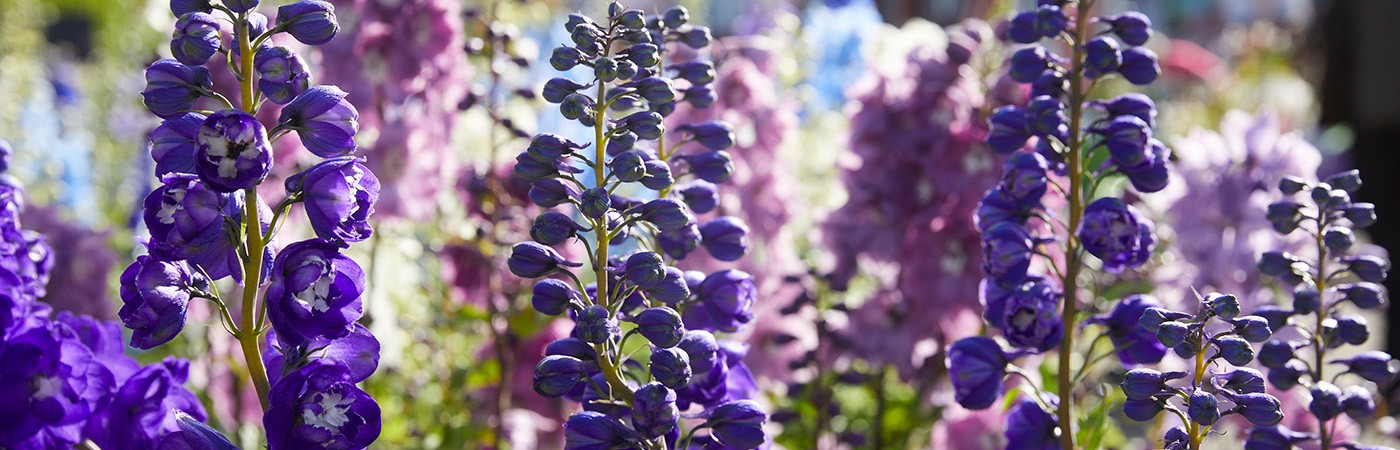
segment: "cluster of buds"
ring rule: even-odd
[[[747,351],[743,344],[717,339],[714,333],[735,332],[752,321],[757,292],[751,275],[732,269],[706,274],[678,269],[674,264],[700,247],[719,260],[735,261],[748,252],[748,227],[734,217],[722,217],[700,224],[695,216],[715,209],[718,201],[715,185],[727,181],[734,167],[727,150],[735,142],[731,129],[722,121],[680,125],[684,139],[667,147],[663,120],[681,100],[701,109],[714,101],[712,63],[693,59],[711,40],[708,29],[690,24],[687,11],[679,6],[654,17],[613,1],[601,23],[576,12],[565,23],[573,44],[555,49],[549,62],[561,71],[582,67],[593,69],[589,85],[558,77],[544,85],[543,99],[558,104],[561,115],[595,130],[591,156],[581,152],[591,146],[548,133],[538,134],[516,159],[515,174],[531,182],[530,200],[545,209],[572,204],[577,214],[550,209],[536,217],[529,233],[533,241],[515,244],[507,263],[511,272],[523,278],[541,278],[532,289],[532,306],[544,315],[568,315],[576,324],[571,336],[551,342],[535,371],[533,390],[546,397],[565,397],[581,403],[585,411],[571,416],[565,423],[566,448],[637,447],[655,449],[713,445],[754,449],[767,441],[762,428],[768,417],[752,399],[757,388],[742,359]],[[571,261],[554,249],[575,239],[584,244],[595,283],[586,286],[574,270],[585,264]],[[642,249],[626,255],[609,255],[610,248],[631,242]],[[682,154],[676,150],[686,142],[700,143],[701,153]],[[683,417],[700,421],[682,436]],[[642,336],[648,344],[629,347],[629,337]],[[591,187],[577,175],[592,171]],[[628,196],[635,192],[654,199]],[[676,184],[688,176],[693,182]]]

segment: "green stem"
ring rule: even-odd
[[[268,407],[270,386],[261,355],[260,342],[262,334],[257,332],[258,292],[261,286],[262,265],[265,245],[260,225],[258,205],[259,199],[256,188],[245,189],[245,209],[244,226],[247,257],[243,265],[244,285],[239,340],[251,379],[259,396],[260,404],[265,412]],[[240,15],[236,25],[242,30],[239,43],[241,61],[237,68],[241,79],[240,90],[243,109],[250,114],[254,113],[253,64],[253,55],[249,40],[249,25],[245,15]]]
[[[1080,5],[1076,15],[1070,75],[1071,89],[1069,100],[1070,118],[1070,140],[1067,150],[1067,160],[1069,183],[1068,201],[1070,213],[1066,241],[1066,266],[1062,283],[1064,294],[1062,317],[1064,333],[1059,349],[1057,380],[1059,399],[1058,417],[1061,447],[1065,450],[1075,450],[1073,427],[1074,420],[1073,409],[1073,381],[1071,377],[1071,363],[1075,332],[1077,328],[1077,278],[1081,268],[1080,243],[1076,233],[1083,214],[1084,200],[1081,193],[1083,168],[1080,154],[1082,142],[1081,129],[1083,92],[1082,65],[1084,51],[1079,44],[1084,42],[1086,34],[1087,5]]]
[[[611,311],[609,277],[606,271],[608,260],[609,244],[612,237],[608,229],[608,222],[605,217],[595,222],[595,254],[593,258],[597,288],[596,293],[596,303]],[[606,140],[604,127],[607,123],[606,108],[599,107],[594,111],[595,151],[593,164],[595,187],[604,189],[606,182]],[[623,400],[630,405],[634,398],[634,393],[621,377],[620,368],[608,355],[607,345],[594,345],[599,355],[598,361],[607,382],[614,397]],[[598,79],[596,97],[601,103],[606,95],[606,83]]]
[[[1327,307],[1323,301],[1315,313],[1315,326],[1313,335],[1314,347],[1313,383],[1315,384],[1324,380],[1324,362],[1326,347],[1325,337],[1322,332],[1323,324],[1327,317]],[[1323,239],[1323,235],[1326,225],[1326,213],[1319,209],[1316,223],[1317,227],[1314,234],[1315,241],[1318,249],[1318,259],[1314,279],[1315,287],[1320,296],[1326,292],[1327,284],[1325,276],[1325,267],[1328,256],[1328,251]],[[1322,450],[1331,448],[1332,434],[1328,429],[1326,421],[1318,418],[1318,431]]]

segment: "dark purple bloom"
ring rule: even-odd
[[[650,360],[649,369],[654,379],[672,389],[679,389],[688,385],[693,375],[693,371],[690,365],[689,356],[685,351],[679,348],[654,348]]]
[[[1028,208],[1039,205],[1041,199],[1046,191],[1048,183],[1047,175],[1048,169],[1048,163],[1039,153],[1020,152],[1012,154],[1004,166],[1004,175],[999,188],[1007,197]]]
[[[671,308],[663,306],[646,309],[637,315],[634,319],[640,334],[656,347],[667,348],[676,346],[683,337],[685,330],[681,315]]]
[[[349,242],[360,242],[371,236],[373,232],[368,220],[375,210],[375,205],[379,198],[380,186],[378,179],[362,162],[360,158],[342,157],[327,160],[288,178],[285,183],[288,194],[300,193],[311,226],[318,237],[342,245]]]
[[[1009,343],[1015,346],[1032,348],[1044,352],[1058,345],[1063,336],[1063,324],[1058,311],[1058,302],[1060,294],[1052,285],[1045,283],[1024,283],[1009,298],[1004,307],[1003,326],[1002,330]]]
[[[588,365],[578,358],[564,355],[547,355],[535,367],[532,389],[538,394],[545,397],[554,398],[560,397],[570,392],[585,377],[589,375]]]
[[[982,237],[983,271],[988,277],[995,278],[1007,277],[1014,280],[1024,278],[1028,270],[1033,251],[1034,242],[1029,234],[1023,227],[1011,222],[999,222],[984,231]]]
[[[183,329],[192,289],[207,283],[201,275],[197,274],[183,261],[161,261],[146,255],[141,255],[120,275],[120,294],[124,304],[118,315],[125,326],[134,330],[130,344],[133,348],[146,349],[153,348],[171,340]]]
[[[311,88],[298,95],[285,106],[280,115],[280,125],[296,131],[303,145],[315,155],[325,158],[347,155],[357,150],[354,138],[359,128],[359,114],[355,107],[346,99],[347,93],[336,86],[320,85]],[[305,3],[325,3],[312,0],[304,0],[294,4],[283,6],[283,9]]]
[[[150,154],[155,163],[155,173],[158,178],[170,173],[195,173],[195,156],[198,146],[197,137],[206,117],[195,113],[182,113],[164,121],[150,133]]]
[[[349,335],[337,338],[317,337],[300,344],[290,343],[279,338],[274,330],[268,332],[268,344],[263,355],[268,370],[270,382],[275,386],[283,375],[313,364],[330,364],[345,368],[348,381],[357,383],[366,379],[377,370],[380,356],[380,343],[364,326],[357,323],[352,325]]]
[[[710,150],[724,150],[733,146],[735,137],[731,128],[727,123],[720,121],[708,121],[683,125],[676,127],[676,131],[688,135],[688,139],[692,139]],[[710,62],[699,62],[703,65],[709,67]],[[710,71],[713,77],[713,67]]]
[[[277,46],[259,48],[255,54],[254,67],[259,74],[258,89],[272,102],[285,105],[311,87],[311,77],[302,58],[287,47]]]
[[[269,408],[264,418],[270,450],[313,448],[353,449],[365,448],[379,436],[381,425],[380,408],[368,394],[356,387],[343,367],[325,364],[314,364],[287,375],[274,386],[269,396]]]
[[[1214,424],[1221,416],[1216,397],[1210,393],[1197,390],[1190,395],[1187,410],[1188,417],[1194,422],[1203,425],[1209,426]]]
[[[1084,212],[1083,220],[1077,233],[1086,250],[1103,261],[1105,272],[1118,273],[1127,268],[1134,268],[1142,265],[1150,257],[1155,244],[1152,224],[1140,215],[1136,209],[1115,197],[1106,197],[1094,201],[1087,206]]]
[[[160,440],[156,450],[239,450],[227,437],[185,412],[176,410],[172,413],[179,429],[164,436]]]
[[[513,274],[523,278],[539,278],[567,267],[582,267],[581,263],[569,261],[549,247],[533,242],[523,242],[515,245],[512,249],[512,253],[507,262],[508,266]]]
[[[191,12],[180,16],[175,25],[175,29],[170,44],[171,51],[177,60],[188,65],[201,65],[205,63],[220,49],[220,26],[217,20],[213,15],[202,12]]]
[[[686,326],[691,329],[731,332],[735,332],[753,319],[753,307],[758,297],[758,291],[751,275],[745,272],[736,270],[725,270],[709,274],[701,284],[697,292],[698,303],[689,305],[684,312]]]
[[[175,173],[164,176],[163,184],[145,198],[143,218],[151,237],[150,250],[152,257],[163,260],[187,260],[204,271],[213,281],[230,276],[242,283],[241,263],[226,221],[240,222],[243,216],[244,193],[222,194],[209,189],[196,175]],[[270,223],[271,213],[264,204],[259,203],[260,217],[264,231]]]
[[[1262,393],[1250,393],[1230,397],[1231,401],[1236,404],[1235,411],[1257,426],[1264,426],[1275,425],[1283,419],[1284,415],[1281,409],[1281,403],[1277,398],[1271,395]]]
[[[531,237],[537,242],[547,245],[560,245],[575,236],[578,232],[588,230],[586,226],[579,224],[567,215],[556,211],[546,211],[535,218],[534,222],[530,230]]]
[[[715,209],[718,205],[719,201],[719,197],[716,186],[712,183],[702,180],[697,180],[683,185],[677,186],[676,191],[685,203],[695,214],[705,214]]]
[[[976,230],[984,232],[988,230],[998,223],[1006,222],[1019,226],[1023,226],[1039,205],[1025,205],[1014,200],[998,186],[985,192],[975,211],[974,223]]]
[[[1122,55],[1118,45],[1115,41],[1104,36],[1092,38],[1085,46],[1086,56],[1084,73],[1089,77],[1094,78],[1116,71],[1122,61]]]
[[[652,382],[637,389],[632,406],[632,424],[645,438],[654,438],[663,436],[675,429],[680,414],[676,404],[677,397],[675,391],[660,383]]]
[[[1068,129],[1066,125],[1068,118],[1065,111],[1063,102],[1054,97],[1046,96],[1041,96],[1032,99],[1026,108],[1026,116],[1031,133],[1042,138],[1053,136],[1060,138],[1067,137]]]
[[[691,291],[686,281],[684,272],[677,268],[668,266],[664,268],[665,274],[661,281],[657,285],[644,289],[648,297],[669,304],[675,304],[685,300],[690,297]]]
[[[197,138],[198,146],[195,157],[196,172],[211,189],[221,192],[232,192],[251,188],[261,183],[271,171],[272,154],[266,130],[257,118],[245,112],[229,109],[209,115],[199,130]]]
[[[1242,366],[1247,364],[1254,359],[1254,352],[1249,342],[1237,336],[1222,336],[1214,340],[1214,344],[1217,348],[1219,357],[1233,365],[1238,366]]]
[[[1150,126],[1155,122],[1156,113],[1155,104],[1148,96],[1138,93],[1128,93],[1107,100],[1091,101],[1089,105],[1101,108],[1111,116],[1131,116],[1136,117]]]
[[[722,404],[715,408],[707,411],[702,415],[707,421],[712,430],[712,437],[722,445],[735,448],[748,449],[758,448],[764,444],[766,439],[762,427],[768,417],[757,403],[751,400],[740,400]]]
[[[1116,16],[1110,17],[1102,20],[1110,24],[1112,32],[1120,38],[1126,44],[1132,46],[1140,46],[1146,43],[1152,33],[1150,19],[1146,15],[1136,11],[1128,11]]]
[[[568,203],[571,199],[577,197],[578,193],[574,187],[563,182],[557,179],[545,179],[533,182],[528,193],[530,200],[541,207],[548,208],[562,204]]]
[[[643,438],[635,431],[623,424],[620,420],[598,412],[584,411],[570,416],[564,424],[565,450],[606,450],[620,448],[634,448],[641,445],[637,442]]]
[[[1352,386],[1345,389],[1343,395],[1341,402],[1341,406],[1347,415],[1355,419],[1365,419],[1373,416],[1376,409],[1376,405],[1372,395],[1367,389],[1359,386]]]
[[[0,398],[6,399],[0,411],[0,445],[17,448],[41,448],[55,445],[64,448],[77,443],[75,437],[58,436],[50,433],[51,427],[80,426],[94,411],[97,402],[115,388],[112,373],[95,360],[88,349],[75,340],[64,339],[62,327],[36,315],[25,323],[6,332],[4,345],[0,347]],[[54,444],[42,444],[47,437],[56,440]]]
[[[543,314],[554,316],[562,314],[573,305],[583,305],[583,296],[564,282],[556,279],[542,279],[533,286],[532,293],[532,306],[538,311]]]
[[[1135,85],[1145,85],[1153,83],[1161,73],[1155,52],[1141,47],[1133,47],[1123,50],[1122,55],[1123,59],[1118,71],[1126,80]]]
[[[1340,285],[1335,288],[1342,294],[1342,301],[1350,301],[1359,308],[1366,309],[1373,309],[1378,307],[1385,303],[1386,294],[1386,290],[1384,286],[1375,283],[1367,282],[1359,282],[1359,283]]]
[[[1148,308],[1161,307],[1161,303],[1154,297],[1145,295],[1132,295],[1121,300],[1109,314],[1092,317],[1088,323],[1097,323],[1106,327],[1108,334],[1121,362],[1125,365],[1150,364],[1160,362],[1168,349],[1156,339],[1154,332],[1141,326],[1141,319]]]
[[[712,333],[704,330],[690,329],[685,334],[678,346],[678,348],[684,351],[688,357],[692,373],[696,375],[707,374],[717,365],[722,365],[718,342]]]
[[[146,87],[142,92],[143,102],[152,113],[163,118],[177,117],[193,107],[194,102],[212,89],[213,85],[212,76],[207,68],[200,66],[189,66],[172,59],[157,60],[145,70]]]
[[[266,292],[268,316],[281,341],[297,344],[319,337],[336,338],[348,335],[353,324],[363,315],[362,295],[365,289],[365,273],[354,260],[342,254],[338,245],[323,240],[306,240],[289,245],[280,252],[273,264],[271,280]]]
[[[1148,143],[1147,154],[1149,158],[1147,162],[1141,166],[1129,168],[1119,167],[1136,190],[1143,193],[1158,192],[1165,188],[1169,180],[1169,171],[1167,166],[1171,152],[1166,146],[1156,139],[1149,139]]]
[[[1339,259],[1349,271],[1362,281],[1373,283],[1381,283],[1386,279],[1390,264],[1386,259],[1374,256],[1366,255],[1361,255],[1357,256],[1345,256]]]
[[[334,6],[328,2],[317,0],[301,0],[294,3],[285,5],[278,8],[276,25],[280,29],[284,29],[297,40],[308,45],[322,45],[333,39],[339,31],[339,27],[334,11]]]
[[[649,189],[660,191],[665,189],[673,184],[675,180],[669,166],[666,162],[656,159],[651,159],[644,162],[644,167],[646,171],[646,176],[640,180],[641,184]]]
[[[1039,46],[1031,46],[1022,48],[1013,53],[1008,61],[1010,77],[1014,80],[1023,83],[1031,83],[1050,67],[1049,56],[1044,48]]]
[[[171,411],[183,411],[201,420],[206,414],[198,398],[183,386],[188,378],[188,362],[168,357],[164,362],[147,365],[122,382],[122,386],[113,393],[103,409],[95,412],[85,425],[83,435],[102,448],[154,448],[163,436],[173,431],[167,428],[174,417]]]
[[[1041,408],[1038,403],[1030,399],[1023,399],[1009,410],[1005,434],[1007,439],[1007,448],[1030,450],[1051,450],[1059,448],[1059,441],[1056,432],[1058,422],[1055,416]],[[1058,404],[1057,399],[1051,399],[1051,404]]]
[[[735,261],[744,256],[749,248],[749,229],[747,225],[737,218],[730,216],[723,216],[700,225],[699,230],[702,238],[701,244],[712,256],[721,261]]]
[[[181,16],[187,13],[197,11],[207,13],[212,12],[212,7],[209,3],[209,0],[171,0],[170,4],[170,8],[173,14],[177,17]]]
[[[1037,12],[1033,10],[1019,11],[1010,21],[1007,30],[1007,35],[1012,42],[1022,44],[1031,44],[1039,41],[1042,37],[1036,27]]]
[[[660,198],[648,202],[637,208],[633,212],[640,214],[640,219],[650,222],[662,230],[677,230],[695,224],[695,218],[680,200],[672,198]]]
[[[615,336],[620,335],[617,321],[606,308],[598,305],[593,305],[585,308],[577,314],[574,336],[592,344],[603,344]]]
[[[1340,363],[1347,366],[1347,371],[1355,374],[1364,379],[1380,384],[1388,382],[1396,374],[1396,366],[1390,355],[1384,352],[1376,351],[1365,351],[1349,358],[1333,361],[1331,363]]]
[[[1026,113],[1017,107],[1008,105],[1000,107],[993,111],[989,119],[990,128],[986,140],[989,146],[994,151],[1001,154],[1009,154],[1023,147],[1031,135],[1027,121]]]
[[[989,408],[1000,393],[1008,359],[1000,345],[994,339],[978,336],[958,340],[948,348],[947,366],[949,371],[949,376],[955,391],[955,400],[965,408],[977,410]]]

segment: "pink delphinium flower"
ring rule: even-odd
[[[333,0],[342,29],[340,36],[320,48],[323,74],[316,84],[339,84],[360,113],[359,155],[364,156],[383,185],[377,211],[381,216],[423,220],[435,214],[436,197],[455,172],[451,130],[460,104],[467,94],[471,72],[463,50],[466,38],[461,2],[450,0]]]

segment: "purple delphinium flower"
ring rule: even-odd
[[[156,450],[237,450],[237,448],[227,437],[184,412],[176,411],[174,415],[179,429],[164,436],[160,440]]]
[[[1009,410],[1005,433],[1007,440],[1007,448],[1034,450],[1048,450],[1061,448],[1056,431],[1059,426],[1056,417],[1043,409],[1039,402],[1029,399],[1023,399]],[[1052,407],[1059,403],[1052,396],[1049,400]]]
[[[684,314],[686,326],[691,329],[732,332],[737,331],[744,325],[753,320],[754,315],[752,311],[754,305],[758,300],[758,292],[751,275],[745,272],[734,270],[724,270],[707,275],[696,293],[697,303],[686,308]]]
[[[125,326],[133,330],[131,347],[141,349],[150,349],[169,341],[183,329],[186,319],[186,314],[193,290],[206,288],[207,281],[184,261],[162,261],[142,254],[121,275],[121,297],[124,304],[118,314]]]
[[[99,401],[115,384],[112,373],[93,358],[91,351],[77,342],[63,338],[63,328],[41,316],[30,315],[23,325],[6,331],[4,345],[0,347],[0,384],[8,401],[0,410],[0,415],[8,418],[0,423],[0,445],[24,448],[27,442],[40,442],[34,447],[41,447],[46,440],[60,446],[76,444],[74,430],[63,431],[63,427],[80,427],[94,413]]]
[[[355,151],[356,145],[354,138],[359,130],[359,112],[351,102],[346,99],[348,94],[335,85],[317,85],[295,96],[282,110],[279,120],[279,125],[295,131],[303,144],[315,155],[325,158],[347,155]]]
[[[180,16],[176,23],[170,46],[171,52],[181,63],[194,66],[206,63],[220,48],[220,26],[217,20],[213,15],[202,12],[191,12]]]
[[[1147,308],[1164,306],[1156,298],[1149,295],[1133,295],[1120,300],[1111,312],[1091,318],[1088,322],[1105,326],[1119,358],[1124,365],[1150,364],[1159,362],[1166,354],[1167,348],[1156,339],[1155,333],[1140,326],[1140,320]]]
[[[162,185],[147,196],[144,202],[144,221],[151,235],[150,250],[153,257],[164,260],[187,260],[215,280],[233,275],[235,281],[242,282],[239,258],[226,221],[241,221],[243,217],[244,193],[221,194],[210,189],[195,175],[174,173],[164,176]],[[259,216],[265,229],[270,225],[271,211],[261,202],[258,207],[263,211]]]
[[[201,66],[189,66],[172,59],[157,60],[145,70],[146,87],[142,92],[143,102],[151,112],[163,118],[177,117],[193,107],[194,102],[213,88],[213,79],[209,70]]]
[[[976,410],[988,408],[1000,394],[1009,358],[995,340],[983,337],[973,337],[959,340],[948,348],[948,358],[949,376],[954,388],[956,401],[965,408]]]
[[[1152,223],[1144,218],[1133,206],[1123,203],[1119,198],[1105,197],[1091,203],[1085,208],[1083,221],[1077,232],[1087,251],[1103,261],[1105,271],[1117,273],[1129,268],[1139,267],[1150,257],[1155,246]]]
[[[196,113],[184,113],[167,119],[150,133],[150,155],[156,164],[155,168],[156,176],[161,177],[170,173],[196,173],[195,155],[199,146],[198,135],[207,117]]]
[[[254,64],[259,74],[258,85],[261,92],[271,101],[278,104],[286,104],[307,90],[311,87],[311,77],[301,56],[293,52],[286,47],[277,46],[259,49],[255,55]]]
[[[319,337],[336,338],[344,336],[350,332],[353,324],[363,315],[361,296],[365,288],[365,274],[358,264],[340,252],[340,246],[324,240],[308,240],[289,245],[280,252],[273,264],[272,275],[267,289],[268,317],[282,342],[297,344]]]
[[[362,159],[353,157],[341,157],[327,160],[285,180],[288,195],[300,195],[312,228],[320,238],[341,244],[364,241],[374,232],[367,219],[375,213],[375,205],[379,198],[380,184],[374,173],[361,164]]]
[[[173,431],[170,422],[174,417],[173,411],[181,411],[200,421],[205,420],[205,412],[198,398],[183,386],[189,375],[189,365],[187,361],[168,358],[162,362],[147,365],[125,379],[102,410],[97,411],[85,426],[83,435],[102,448],[154,448],[165,435]]]
[[[270,394],[270,405],[263,422],[267,430],[269,448],[275,450],[317,447],[350,449],[366,447],[378,437],[381,427],[381,412],[376,402],[347,378],[349,373],[344,367],[328,364],[313,364],[282,377]]]
[[[198,145],[195,155],[195,170],[206,185],[217,192],[232,192],[251,188],[262,182],[271,171],[272,155],[266,130],[256,117],[238,110],[225,110],[208,116],[199,130],[196,140]]]

